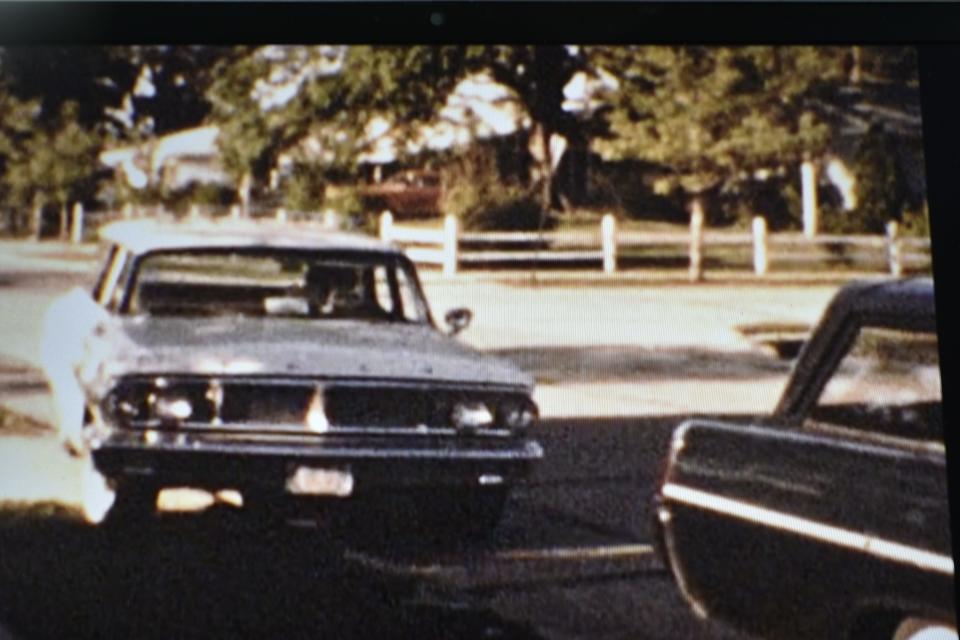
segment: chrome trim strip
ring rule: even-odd
[[[227,376],[218,376],[224,386],[236,384],[241,385],[256,384],[298,386],[314,388],[318,382],[328,385],[330,389],[349,388],[415,389],[430,391],[455,391],[523,394],[530,392],[530,387],[520,384],[488,382],[467,382],[451,380],[425,378],[421,379],[400,379],[340,376],[303,375],[289,376],[270,374],[232,374]],[[179,384],[188,383],[205,384],[210,380],[211,374],[187,373],[138,372],[124,375],[122,379],[129,382],[149,382],[159,375]]]
[[[709,613],[703,602],[694,596],[688,585],[685,576],[679,569],[679,562],[673,538],[670,530],[672,519],[672,513],[664,506],[660,506],[657,513],[657,517],[663,530],[663,537],[664,551],[667,556],[667,564],[674,578],[681,595],[696,616],[701,619],[709,618]]]
[[[144,421],[131,421],[128,426],[133,429],[161,429],[166,433],[205,433],[246,434],[262,433],[266,435],[295,435],[299,436],[352,435],[430,436],[457,436],[458,432],[455,428],[443,427],[384,427],[330,426],[322,433],[310,432],[303,424],[295,423],[282,424],[249,422],[212,424],[204,422],[183,422],[176,427],[166,428],[160,420],[148,420]],[[471,431],[470,436],[489,437],[508,437],[512,435],[509,429],[479,429]]]
[[[883,446],[875,442],[851,441],[808,429],[778,429],[774,431],[771,427],[753,424],[741,425],[722,422],[714,420],[694,418],[683,422],[674,432],[672,452],[679,441],[681,449],[688,430],[704,428],[714,431],[731,432],[768,437],[775,433],[777,439],[785,442],[801,444],[828,445],[832,448],[857,453],[863,453],[896,460],[922,458],[940,466],[945,466],[945,448],[934,445],[929,447],[913,445],[909,450],[902,447]]]
[[[439,449],[435,448],[423,449],[407,448],[396,450],[367,447],[330,446],[319,443],[315,447],[274,443],[265,443],[257,446],[242,442],[199,440],[195,439],[182,444],[160,441],[150,445],[119,443],[106,444],[100,449],[135,449],[143,451],[160,451],[194,453],[236,453],[248,456],[262,453],[279,456],[308,457],[312,456],[333,457],[349,459],[389,459],[402,458],[432,460],[478,460],[482,461],[501,460],[509,461],[524,460],[538,460],[543,458],[543,449],[537,442],[531,441],[523,443],[522,449],[497,450],[493,449],[469,450],[450,448]]]
[[[950,576],[954,576],[954,563],[951,557],[915,547],[812,520],[787,513],[766,508],[745,501],[729,498],[676,483],[665,483],[661,489],[662,496],[677,503],[698,508],[795,534],[883,559],[890,560]]]

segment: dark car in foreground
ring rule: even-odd
[[[179,487],[240,491],[245,507],[270,511],[282,505],[315,501],[334,503],[384,494],[411,494],[445,519],[459,513],[482,528],[495,526],[509,489],[542,454],[541,446],[526,435],[537,415],[532,378],[504,362],[486,356],[452,338],[471,318],[463,308],[448,313],[449,332],[436,328],[412,263],[400,250],[373,240],[312,227],[240,221],[168,223],[134,221],[114,223],[101,234],[111,248],[93,295],[72,300],[76,309],[54,317],[48,327],[62,342],[80,341],[79,362],[47,367],[57,399],[63,436],[83,453],[89,451],[94,464],[115,492],[112,518],[137,518],[152,513],[160,489]],[[97,322],[76,322],[80,317],[97,317]],[[83,405],[70,408],[73,396]]]
[[[683,595],[697,614],[717,618],[758,636],[773,638],[957,638],[954,604],[954,564],[952,556],[933,283],[928,278],[903,281],[850,284],[837,293],[799,357],[774,415],[746,424],[692,419],[675,429],[655,505],[657,537],[663,555]]]

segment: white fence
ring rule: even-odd
[[[604,215],[596,231],[494,232],[460,232],[455,216],[447,216],[441,229],[412,228],[396,225],[389,211],[380,216],[380,238],[400,245],[415,262],[442,266],[444,275],[454,275],[461,267],[498,264],[594,262],[606,273],[611,274],[621,269],[624,256],[629,250],[665,248],[674,250],[676,256],[686,256],[690,281],[703,279],[705,257],[711,249],[740,247],[752,253],[752,270],[758,277],[770,273],[771,263],[795,263],[812,265],[830,260],[828,251],[838,251],[843,261],[865,260],[883,264],[886,271],[899,278],[907,268],[926,268],[929,264],[930,241],[926,238],[902,237],[897,222],[889,222],[886,235],[835,235],[821,234],[811,237],[799,232],[769,233],[764,217],[754,217],[751,233],[705,230],[702,213],[695,212],[687,233],[655,233],[619,230],[613,215]],[[497,247],[489,250],[464,250],[465,246],[476,247],[484,245]],[[502,249],[513,244],[517,249]]]
[[[396,225],[390,212],[382,213],[379,220],[379,235],[384,241],[396,243],[417,263],[441,266],[444,275],[452,276],[462,268],[502,265],[593,263],[605,273],[614,274],[636,258],[637,252],[661,252],[686,263],[690,281],[700,281],[704,275],[706,259],[726,250],[739,248],[751,258],[753,272],[759,277],[771,272],[771,265],[780,266],[787,263],[814,266],[833,260],[871,262],[897,278],[912,269],[930,267],[930,240],[926,238],[903,237],[896,222],[888,222],[886,235],[809,235],[799,232],[769,233],[764,217],[754,217],[751,232],[734,232],[706,229],[702,212],[694,211],[687,232],[642,232],[618,229],[615,217],[607,213],[594,230],[503,232],[462,232],[456,217],[447,215],[441,228],[422,228]],[[70,236],[75,243],[82,240],[86,220],[100,225],[110,220],[161,214],[158,208],[138,209],[128,205],[122,211],[85,216],[79,204],[72,213]],[[343,225],[339,215],[331,210],[322,213],[289,211],[281,209],[258,212],[257,218],[269,217],[281,222],[309,220],[334,229]],[[199,217],[207,215],[194,205],[187,216]],[[227,215],[241,218],[241,210],[235,205]]]

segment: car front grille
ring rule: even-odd
[[[526,397],[523,391],[425,382],[398,383],[393,381],[249,378],[159,377],[138,376],[126,379],[116,386],[106,402],[106,411],[121,425],[134,428],[233,429],[264,431],[306,431],[309,412],[321,403],[327,432],[361,431],[365,433],[404,430],[433,433],[454,431],[450,415],[457,402],[485,402],[492,410],[505,400],[519,401]],[[190,416],[175,420],[158,415],[157,405],[159,401],[170,402],[185,399],[191,407]]]

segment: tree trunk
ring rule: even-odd
[[[59,239],[64,240],[68,237],[68,210],[66,202],[61,202],[60,209]]]
[[[854,84],[860,84],[862,79],[862,48],[859,46],[852,46],[852,65],[850,75],[850,82]]]
[[[244,218],[249,216],[249,208],[253,179],[251,173],[247,172],[242,177],[238,188],[238,192],[241,209],[241,214]]]
[[[34,238],[36,240],[40,240],[42,232],[43,206],[40,200],[35,200],[33,207],[33,213],[32,215],[33,219],[32,223]]]
[[[553,170],[552,166],[550,145],[551,131],[546,127],[540,127],[540,143],[542,151],[539,163],[540,179],[540,200],[542,216],[545,216],[551,209],[552,199]]]

